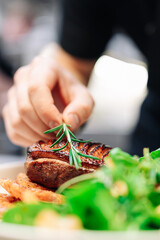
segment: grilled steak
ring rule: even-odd
[[[50,146],[55,142],[56,138],[55,140],[49,140],[48,142],[40,141],[38,143],[31,145],[28,149],[28,153],[27,160],[25,164],[26,172],[27,176],[34,182],[38,183],[46,187],[53,188],[57,188],[66,181],[72,178],[82,174],[90,173],[94,171],[104,164],[104,158],[108,155],[111,148],[102,144],[98,143],[90,142],[85,143],[73,142],[74,147],[84,154],[91,155],[100,158],[100,160],[97,160],[89,158],[81,157],[82,165],[77,171],[74,165],[70,167],[69,161],[69,157],[70,145],[68,144],[66,148],[55,152],[51,151],[54,149],[60,148],[64,146],[66,142],[63,140],[50,149]]]

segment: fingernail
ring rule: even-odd
[[[78,128],[80,123],[79,120],[78,116],[76,116],[78,115],[74,113],[70,113],[69,115],[68,113],[67,119],[67,123],[69,123],[70,124],[72,129],[74,129],[74,130]]]
[[[56,127],[57,126],[59,125],[55,122],[54,121],[50,121],[49,123],[49,127],[52,128]]]

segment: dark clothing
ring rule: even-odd
[[[5,60],[1,53],[1,50],[0,53],[0,71],[1,71],[7,76],[11,78],[13,77],[13,68],[10,63]]]
[[[64,49],[72,55],[78,57],[86,59],[97,59],[103,52],[108,41],[117,29],[123,29],[135,42],[139,48],[146,57],[148,62],[149,76],[148,85],[149,93],[142,106],[140,118],[132,138],[132,147],[130,152],[133,154],[137,154],[141,155],[143,147],[148,147],[152,150],[154,150],[160,146],[159,136],[160,134],[160,60],[160,1],[156,0],[120,0],[122,1],[114,0],[111,1],[107,0],[63,0],[63,19],[59,42]]]

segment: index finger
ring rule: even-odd
[[[74,95],[73,92],[69,93],[72,95],[71,101],[68,104],[63,113],[63,119],[67,124],[71,125],[72,130],[75,130],[82,124],[86,121],[87,121],[91,114],[94,106],[94,101],[87,88],[80,84],[76,86],[74,86]],[[72,91],[72,89],[70,90]]]
[[[53,62],[47,59],[40,59],[31,69],[29,76],[28,89],[28,93],[31,103],[40,119],[48,126],[51,128],[61,123],[62,123],[62,115],[54,104],[54,100],[52,96],[52,90],[55,86],[57,82],[57,76],[56,69],[53,65]]]

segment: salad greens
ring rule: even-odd
[[[66,198],[66,204],[57,206],[50,203],[42,203],[40,202],[27,204],[25,203],[15,204],[15,207],[8,210],[3,216],[3,221],[6,222],[31,225],[34,225],[34,220],[39,212],[45,209],[49,209],[58,212],[60,215],[65,216],[70,214],[78,216],[81,220],[84,228],[92,230],[143,230],[160,229],[160,149],[157,150],[150,153],[148,149],[144,149],[144,156],[140,158],[137,156],[132,156],[124,152],[119,148],[115,148],[110,151],[109,155],[105,160],[105,165],[100,169],[91,174],[83,175],[69,181],[60,187],[58,191],[63,193]]]

